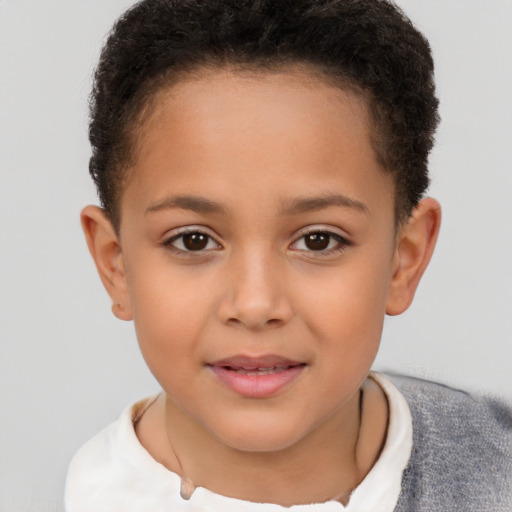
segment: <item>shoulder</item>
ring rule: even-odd
[[[460,440],[464,438],[470,438],[475,440],[482,437],[487,440],[486,445],[497,444],[496,448],[508,453],[511,448],[512,436],[512,408],[502,400],[498,398],[484,395],[476,395],[438,383],[420,379],[395,375],[388,376],[405,398],[409,406],[418,435],[431,435],[435,432],[439,433],[443,439],[456,438]]]
[[[114,472],[119,433],[122,428],[124,412],[120,419],[112,423],[97,434],[83,445],[74,456],[68,468],[65,491],[65,508],[67,512],[75,512],[84,510],[98,500],[98,494],[102,488],[102,482],[108,481]]]
[[[402,494],[402,502],[409,502],[404,510],[421,510],[510,511],[512,504],[512,409],[500,399],[484,396],[478,396],[440,384],[410,377],[391,375],[390,378],[404,396],[409,406],[413,422],[413,450],[409,464],[404,474]],[[412,508],[412,500],[416,503],[419,508]]]
[[[484,424],[488,427],[494,426],[507,432],[512,431],[512,408],[502,400],[493,396],[471,394],[465,391],[453,388],[443,384],[426,380],[399,375],[388,375],[388,377],[402,393],[410,406],[412,414],[426,418],[432,414],[439,421],[457,422],[457,417],[452,413],[461,412],[467,414],[478,413],[478,416],[473,417],[471,423],[463,422],[466,426],[471,427],[475,422]]]
[[[103,472],[108,471],[114,460],[120,433],[123,427],[125,421],[124,416],[128,416],[126,410],[120,418],[103,429],[80,448],[74,456],[69,466],[67,476],[67,492],[76,485],[83,485],[86,479],[95,478],[100,478]]]
[[[69,466],[66,479],[65,500],[65,508],[67,512],[81,512],[122,510],[126,512],[140,509],[141,503],[137,502],[137,489],[149,485],[153,488],[155,496],[171,490],[169,484],[176,486],[166,469],[151,458],[138,441],[133,424],[134,419],[157,398],[151,397],[140,401],[124,410],[119,419],[109,425],[82,446],[73,458]]]

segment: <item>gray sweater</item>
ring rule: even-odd
[[[512,512],[512,410],[497,399],[478,397],[438,384],[422,380],[390,375],[391,379],[405,397],[409,405],[413,421],[413,449],[411,458],[403,476],[401,493],[395,512]]]

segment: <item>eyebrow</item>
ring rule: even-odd
[[[369,212],[367,206],[362,202],[340,194],[325,194],[323,195],[310,197],[298,198],[287,201],[285,205],[281,210],[281,214],[286,215],[292,215],[314,211],[334,206],[346,207],[355,209],[365,213]],[[225,207],[218,203],[209,199],[200,196],[190,195],[179,195],[166,198],[153,204],[146,209],[145,214],[175,208],[188,210],[203,214],[225,214],[227,211]]]
[[[176,208],[194,211],[195,212],[204,214],[221,213],[226,213],[226,209],[218,203],[204,197],[192,195],[178,195],[166,198],[153,204],[146,209],[145,214],[163,210]]]
[[[368,213],[368,207],[362,202],[340,194],[326,194],[318,196],[299,198],[289,201],[282,210],[282,214],[289,215],[315,211],[333,206],[337,206],[350,208],[358,210],[364,213]]]

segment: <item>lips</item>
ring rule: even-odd
[[[239,368],[227,367],[228,370],[232,370],[239,374],[250,375],[266,375],[279,372],[285,370],[289,368],[288,366],[274,366],[276,367],[261,368],[249,369],[243,368]]]
[[[221,383],[237,394],[249,398],[266,398],[276,394],[289,385],[301,374],[306,367],[305,363],[294,361],[275,355],[268,355],[260,357],[249,357],[240,355],[212,362],[208,365]]]

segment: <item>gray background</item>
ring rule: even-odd
[[[86,103],[92,70],[103,38],[114,19],[132,2],[124,0],[0,0],[0,401],[0,512],[62,511],[61,497],[68,460],[82,443],[115,418],[128,403],[159,389],[139,355],[132,324],[118,321],[110,314],[110,303],[99,282],[85,246],[79,224],[80,207],[97,200],[87,173]],[[444,221],[436,254],[410,310],[400,317],[387,319],[383,344],[375,367],[398,370],[474,390],[491,391],[512,400],[512,95],[512,1],[506,0],[404,0],[398,2],[431,40],[437,65],[437,79],[443,119],[431,161],[433,184],[430,193],[443,203]]]

